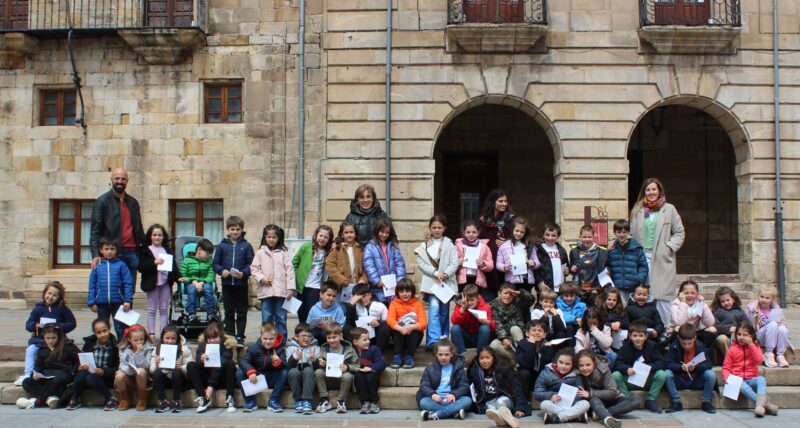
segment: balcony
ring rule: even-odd
[[[741,17],[740,0],[640,0],[640,27],[639,31],[640,45],[642,53],[667,54],[735,54],[738,46],[738,41],[741,30]]]
[[[194,50],[205,45],[208,0],[0,0],[0,38],[9,40],[28,39],[64,38],[71,29],[75,36],[87,37],[116,34],[122,38],[150,64],[175,64],[185,61]],[[0,55],[9,43],[0,41]]]
[[[546,0],[448,0],[447,52],[479,53],[524,53],[545,51],[544,36],[547,30]]]

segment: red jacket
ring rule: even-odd
[[[728,377],[731,373],[744,379],[751,379],[759,376],[759,366],[764,360],[763,354],[759,346],[754,344],[744,347],[738,344],[735,340],[727,353],[722,366],[723,381],[727,381]]]
[[[466,310],[461,314],[461,306],[457,304],[451,317],[451,321],[453,325],[458,325],[465,329],[469,334],[477,334],[480,324],[476,316]],[[495,330],[495,323],[492,319],[492,309],[479,295],[478,299],[478,303],[474,309],[484,311],[487,313],[487,318],[490,322],[489,325],[492,332]]]

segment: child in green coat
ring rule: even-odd
[[[196,251],[183,260],[180,268],[181,276],[178,281],[184,284],[186,296],[185,309],[191,320],[196,319],[196,311],[198,294],[202,294],[209,320],[217,319],[216,309],[217,305],[215,291],[215,274],[213,270],[211,256],[214,250],[213,244],[208,239],[202,239],[197,244]]]

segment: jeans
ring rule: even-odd
[[[139,264],[138,253],[137,249],[127,249],[123,248],[117,252],[117,257],[124,261],[130,272],[133,283],[132,285],[135,291],[136,280],[137,278],[137,269]]]
[[[566,409],[559,407],[553,402],[550,400],[541,401],[540,410],[546,414],[554,415],[557,416],[560,422],[565,422],[570,421],[589,411],[591,407],[589,401],[583,400],[576,401],[572,406]]]
[[[760,376],[753,378],[749,379],[745,379],[742,384],[740,390],[742,394],[746,396],[749,400],[756,401],[757,396],[765,395],[767,386],[765,377]]]
[[[277,332],[283,335],[283,337],[287,337],[287,325],[286,327],[287,311],[281,307],[286,299],[283,297],[269,297],[267,298],[260,299],[261,305],[261,310],[262,322],[273,322],[276,328]]]
[[[213,284],[204,283],[202,287],[202,295],[208,317],[216,317],[216,298]],[[185,284],[186,300],[186,312],[190,315],[195,315],[197,311],[198,297],[198,292],[195,285],[190,283]]]
[[[79,371],[75,376],[72,386],[73,397],[79,399],[80,399],[82,390],[87,387],[96,391],[104,397],[104,401],[108,401],[111,397],[110,389],[113,385],[114,381],[114,373],[112,370],[108,370],[102,376],[86,371]]]
[[[113,325],[116,335],[118,341],[122,339],[124,330],[126,326],[113,318],[116,313],[123,304],[109,304],[107,305],[97,305],[98,308],[97,313],[99,319],[107,320],[112,319],[113,321]]]
[[[612,368],[617,357],[617,353],[612,351],[608,351],[603,355],[602,356],[608,359],[608,366]]]
[[[682,376],[676,376],[672,370],[665,370],[665,387],[673,403],[682,401],[677,390],[687,389],[694,390],[703,390],[702,402],[711,402],[713,395],[714,388],[716,385],[716,376],[712,370],[705,370],[702,375],[697,375],[692,379]]]
[[[440,301],[435,295],[431,294],[428,299],[429,301],[429,316],[426,334],[426,347],[430,347],[441,338],[448,336],[449,328],[449,302],[445,303]]]
[[[600,421],[603,421],[606,417],[611,416],[615,418],[639,408],[641,404],[641,400],[637,397],[619,397],[609,401],[604,401],[597,397],[592,397],[590,400],[590,404],[593,411]]]
[[[514,408],[512,400],[506,396],[498,396],[497,398],[487,401],[486,401],[485,405],[487,409],[499,410],[500,408],[505,407],[513,411]]]
[[[261,374],[265,376],[268,386],[273,389],[268,400],[272,401],[279,401],[287,380],[288,374],[288,369],[285,368],[277,371],[257,371],[256,375]],[[236,374],[237,385],[241,388],[241,382],[248,379],[248,377],[242,369],[237,369]],[[255,399],[255,396],[246,396],[246,399]]]
[[[457,398],[453,403],[437,403],[430,397],[423,397],[418,404],[421,410],[436,412],[439,419],[450,418],[461,410],[466,410],[471,406],[472,402],[471,398],[468,396],[464,396]]]
[[[658,370],[653,373],[652,370],[650,376],[645,384],[644,388],[640,388],[637,386],[631,385],[632,388],[637,390],[641,389],[648,390],[647,400],[651,401],[655,401],[662,388],[664,385],[666,378],[665,370]],[[613,376],[621,393],[626,396],[630,396],[629,387],[627,381],[628,375],[615,370]]]
[[[488,346],[491,334],[491,329],[489,325],[481,324],[476,334],[472,334],[460,325],[456,324],[451,327],[451,338],[456,346],[458,354],[466,354],[466,347],[474,347],[478,349]]]
[[[30,345],[26,348],[25,355],[24,370],[24,374],[26,377],[30,377],[33,371],[35,364],[35,358],[39,348],[38,345]]]

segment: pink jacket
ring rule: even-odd
[[[478,269],[475,282],[477,286],[483,288],[487,287],[485,272],[490,272],[494,270],[494,263],[492,258],[491,251],[488,246],[488,240],[483,238],[480,242],[479,258],[485,262],[483,268]],[[467,280],[467,269],[461,266],[464,260],[464,238],[460,238],[456,240],[456,248],[459,265],[456,275],[457,285],[465,284]]]
[[[257,292],[257,298],[262,299],[272,297],[286,297],[289,290],[296,294],[295,278],[295,274],[291,258],[286,250],[278,249],[271,251],[266,246],[262,246],[255,254],[251,267],[251,275],[255,278],[258,283]],[[261,280],[265,278],[271,280],[271,285],[262,285]]]
[[[699,330],[702,324],[702,328],[710,327],[715,325],[715,318],[711,310],[705,302],[698,300],[691,306],[690,306],[676,298],[671,304],[670,313],[670,317],[668,325],[665,331],[668,336],[674,332],[682,325],[688,322],[695,326]]]
[[[503,272],[507,264],[510,264],[513,251],[513,246],[512,239],[507,239],[499,248],[497,254],[497,259],[495,263],[495,267],[498,271]],[[541,265],[536,254],[535,247],[532,246],[532,251],[530,251],[526,258],[534,262],[534,266],[528,266],[527,280],[529,284],[535,284],[534,271],[538,269]],[[514,276],[511,270],[505,272],[505,282],[514,283],[521,283],[520,275]]]

